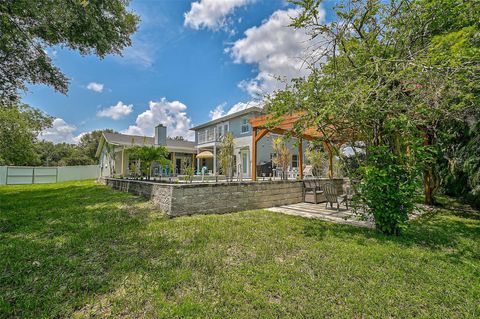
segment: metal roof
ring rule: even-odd
[[[129,135],[117,133],[109,133],[105,132],[103,135],[108,143],[117,145],[134,146],[151,145],[155,145],[153,137],[134,135]],[[166,143],[167,149],[168,147],[179,148],[193,148],[195,144],[193,141],[177,140],[172,139],[167,137]]]

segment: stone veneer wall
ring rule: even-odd
[[[105,178],[105,184],[119,190],[136,194],[152,200],[154,204],[169,216],[173,217],[185,215],[219,213],[224,213],[263,208],[299,203],[303,200],[303,185],[301,181],[278,181],[256,182],[211,183],[171,184],[121,179]],[[343,179],[334,179],[340,192],[342,193]],[[328,180],[321,180],[323,182]]]

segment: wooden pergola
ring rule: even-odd
[[[290,132],[292,136],[299,139],[298,147],[299,159],[299,174],[301,179],[303,179],[303,147],[302,140],[313,140],[322,138],[324,136],[317,129],[313,127],[305,129],[301,134],[293,134],[293,127],[303,114],[301,113],[295,113],[290,115],[285,115],[278,119],[273,121],[271,116],[265,115],[253,118],[249,121],[252,127],[252,180],[256,181],[257,173],[256,175],[257,167],[257,144],[260,139],[269,133],[283,135]],[[323,145],[329,156],[329,178],[333,178],[333,153],[332,146],[324,140]],[[272,125],[272,121],[276,123],[275,125]]]

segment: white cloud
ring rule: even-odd
[[[60,118],[55,118],[52,124],[52,127],[44,130],[39,134],[39,139],[53,142],[54,143],[60,143],[64,142],[69,143],[77,143],[76,137],[72,134],[76,129],[75,125],[69,124]]]
[[[155,55],[157,50],[152,43],[142,40],[134,40],[133,45],[129,47],[125,48],[120,59],[121,62],[125,62],[129,63],[134,64],[142,68],[147,68],[153,65],[155,59]]]
[[[292,22],[291,18],[299,14],[300,9],[290,9],[286,10],[278,10],[274,13],[258,27],[253,27],[245,31],[245,37],[234,42],[233,46],[226,49],[233,59],[235,63],[241,63],[256,64],[258,67],[258,73],[255,78],[242,81],[239,86],[253,96],[261,95],[266,93],[270,93],[275,90],[281,88],[282,84],[278,77],[287,80],[308,75],[309,71],[305,62],[309,52],[313,45],[305,29],[294,29],[288,25]],[[320,17],[320,22],[324,21],[325,15],[325,11],[319,7]]]
[[[73,142],[76,144],[80,143],[82,137],[87,134],[91,133],[91,131],[85,131],[81,133],[74,137],[73,138]]]
[[[125,104],[121,101],[120,100],[117,104],[101,110],[97,112],[97,116],[102,117],[108,117],[114,120],[117,120],[122,118],[130,114],[133,110],[133,105],[131,104],[127,105]]]
[[[95,92],[100,93],[103,91],[104,87],[104,85],[100,83],[92,82],[86,86],[86,88]]]
[[[193,139],[193,132],[189,130],[191,126],[191,120],[186,114],[187,106],[179,101],[168,101],[164,96],[159,102],[151,101],[149,103],[149,109],[138,115],[135,124],[128,127],[129,128],[122,132],[126,134],[152,136],[154,135],[154,127],[161,123],[167,127],[167,132],[168,136],[182,136],[188,139]]]
[[[230,23],[227,17],[234,12],[235,8],[241,7],[253,2],[255,0],[199,0],[191,4],[190,11],[184,14],[184,25],[185,25],[197,30],[203,28],[207,28],[213,30],[218,30],[225,27]]]
[[[213,120],[214,120],[223,116],[225,112],[224,109],[226,102],[223,103],[215,107],[215,109],[210,111],[209,114],[210,119]]]
[[[252,101],[245,102],[241,102],[237,103],[230,108],[226,113],[224,109],[226,104],[227,103],[223,103],[219,105],[209,112],[210,120],[214,120],[223,116],[235,113],[251,107],[258,107],[262,108],[263,106],[263,102],[259,101],[251,100]]]
[[[227,113],[227,115],[230,114],[232,114],[243,110],[249,108],[254,107],[258,107],[263,108],[263,102],[259,101],[257,101],[251,100],[253,101],[244,102],[240,102],[235,104]]]

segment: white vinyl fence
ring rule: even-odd
[[[0,166],[0,185],[23,184],[34,184],[53,183],[65,181],[93,179],[98,178],[100,174],[100,169],[98,165],[87,165],[83,166],[45,167],[10,166]]]

